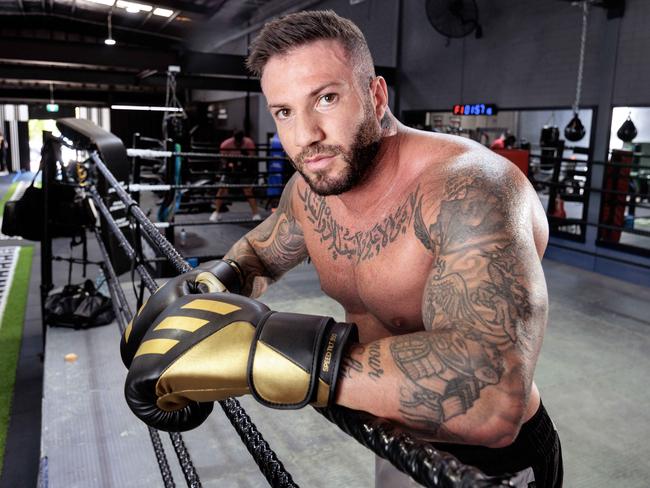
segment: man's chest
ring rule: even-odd
[[[342,218],[322,199],[316,199],[305,207],[302,226],[309,254],[318,272],[323,291],[343,305],[350,316],[370,316],[393,334],[422,329],[421,306],[423,290],[434,258],[418,240],[414,231],[414,216],[419,200],[418,192],[412,192],[391,208],[377,215],[367,216],[359,222]]]

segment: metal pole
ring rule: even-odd
[[[52,268],[52,242],[49,229],[50,185],[52,179],[53,167],[56,163],[57,155],[59,151],[58,141],[48,132],[43,132],[44,144],[41,152],[42,156],[41,163],[42,188],[43,196],[43,210],[42,208],[43,225],[41,245],[41,283],[40,287],[41,301],[42,331],[43,354],[45,349],[47,318],[45,304],[48,296],[53,287]]]

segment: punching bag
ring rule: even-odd
[[[574,112],[573,118],[571,120],[567,125],[564,130],[564,134],[566,139],[575,143],[585,137],[586,131],[579,117],[577,112]]]
[[[617,137],[622,141],[627,143],[631,142],[637,135],[637,130],[634,124],[631,119],[629,114],[628,117],[623,123],[620,127],[617,132]]]

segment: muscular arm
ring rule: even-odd
[[[442,203],[435,209],[427,207],[426,197],[417,204],[413,230],[420,242],[434,258],[422,298],[422,314],[425,331],[401,336],[395,336],[354,348],[347,358],[339,388],[338,403],[392,419],[441,441],[475,444],[497,447],[511,444],[519,430],[530,395],[533,374],[546,322],[547,295],[531,222],[530,206],[516,188],[523,189],[516,175],[501,175],[497,181],[479,174],[451,177],[447,183]]]
[[[285,187],[279,205],[275,212],[258,226],[249,232],[232,246],[225,257],[237,261],[244,274],[244,286],[242,294],[256,298],[260,296],[270,284],[276,281],[287,271],[306,259],[308,255],[302,230],[294,215],[292,201],[295,190],[295,183],[299,175],[295,174]]]

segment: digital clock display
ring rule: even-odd
[[[452,111],[454,115],[482,115],[489,116],[496,115],[497,111],[496,105],[492,104],[484,104],[481,103],[477,104],[458,104],[454,105]]]

